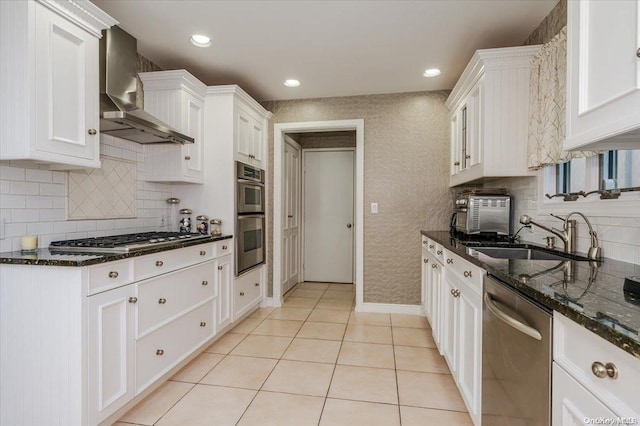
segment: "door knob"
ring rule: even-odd
[[[348,225],[347,223],[347,228],[351,228],[352,226],[352,225],[350,222]]]

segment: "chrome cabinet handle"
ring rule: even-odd
[[[425,264],[428,263],[428,259],[426,258],[424,258],[423,261]]]
[[[244,292],[240,292],[239,294],[240,296],[244,296],[246,294]]]
[[[451,264],[453,263],[453,259],[448,259],[446,260],[447,264]]]
[[[293,215],[287,215],[288,218],[293,218]]]
[[[465,159],[469,159],[472,157],[469,155],[465,155]]]
[[[218,266],[218,270],[222,270],[223,268],[223,266]]]
[[[429,245],[428,247],[429,249],[433,249],[434,247],[434,245]]]
[[[97,134],[97,133],[96,129],[89,129],[88,132],[89,135],[93,135],[92,136]]]
[[[157,267],[162,267],[164,263],[162,262],[164,261],[156,261],[155,264]]]
[[[206,322],[200,322],[200,327],[205,327],[206,326]]]
[[[164,298],[160,298],[158,302],[160,304],[166,304],[166,299]]]
[[[439,250],[435,253],[437,253],[437,255],[442,255],[443,251],[441,250]]]
[[[466,278],[472,277],[472,271],[464,271],[464,277],[468,277]]]
[[[346,226],[348,227],[346,228],[351,228],[352,226],[351,222],[350,224],[349,222]]]
[[[202,250],[200,252],[201,257],[202,256],[206,255],[206,251]]]
[[[539,331],[532,327],[508,315],[500,309],[501,304],[497,301],[493,300],[489,293],[484,293],[484,299],[485,305],[490,312],[505,323],[513,328],[530,337],[537,340],[542,340],[542,336]]]
[[[191,160],[191,156],[185,156],[184,159],[188,161]]]
[[[457,166],[461,164],[459,163],[461,162],[457,161],[452,164],[455,166]]]
[[[457,298],[458,297],[460,296],[460,290],[456,289],[453,292],[453,296]]]
[[[228,248],[228,246],[224,245],[222,247],[223,250],[227,250]]]
[[[119,275],[117,271],[110,271],[108,275],[110,279],[111,278],[114,279],[118,277],[118,275]]]
[[[427,244],[427,241],[423,241],[422,244],[425,245]]]
[[[137,297],[130,297],[128,300],[129,303],[137,303],[138,299]]]
[[[255,287],[259,287],[260,285],[260,283],[256,282],[255,285]]]
[[[156,355],[161,356],[164,354],[164,350],[163,349],[159,349],[156,351]]]
[[[436,263],[432,263],[432,268],[437,269],[438,265]]]
[[[208,281],[204,280],[203,280],[201,284],[202,286],[206,286],[208,285]]]
[[[604,378],[608,376],[609,378],[616,379],[618,378],[618,372],[617,368],[614,363],[609,363],[603,364],[598,361],[592,363],[591,369],[594,375],[599,378]]]
[[[638,48],[636,52],[636,55],[639,59],[640,57],[640,48]]]

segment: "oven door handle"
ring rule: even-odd
[[[537,340],[542,340],[542,336],[539,331],[532,327],[508,315],[497,307],[500,304],[492,299],[489,293],[484,293],[484,300],[485,304],[489,311],[497,317],[508,325],[524,334]]]
[[[264,188],[265,184],[259,181],[247,179],[240,178],[236,181],[239,181],[237,182],[243,184],[246,186],[254,186]]]
[[[239,214],[237,217],[238,220],[246,219],[265,218],[265,214],[261,213],[259,214]]]

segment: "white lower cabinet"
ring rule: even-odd
[[[473,421],[476,426],[481,424],[482,336],[482,283],[484,270],[447,251],[430,239],[423,246],[422,264],[423,296],[427,318],[430,323],[434,340],[440,352],[444,357]],[[443,263],[438,260],[438,255]]]
[[[135,393],[134,384],[134,365],[135,347],[134,326],[135,290],[134,286],[129,285],[92,296],[88,301],[88,334],[89,355],[88,359],[89,377],[88,397],[89,411],[89,424],[97,424],[101,422],[134,397]]]
[[[260,266],[236,278],[234,289],[234,320],[241,317],[246,313],[257,306],[262,299],[265,267],[264,266]]]
[[[217,276],[217,281],[219,294],[217,307],[218,313],[218,320],[217,324],[219,331],[231,323],[232,306],[233,300],[231,296],[233,281],[233,272],[232,255],[226,255],[216,260],[215,269]]]

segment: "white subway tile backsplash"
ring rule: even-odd
[[[31,208],[36,208],[49,209],[53,208],[53,203],[54,197],[51,197],[43,195],[34,195],[25,197],[26,201],[26,206],[22,207]]]
[[[40,221],[61,221],[66,219],[66,213],[64,209],[40,209]]]
[[[28,195],[36,195],[40,194],[40,189],[38,183],[33,182],[11,181],[10,192],[11,194]]]
[[[77,228],[77,223],[80,221],[62,221],[60,222],[54,222],[54,230],[53,232],[57,234],[64,234],[74,232],[76,232]]]
[[[55,171],[51,173],[53,173],[53,177],[52,181],[53,183],[64,184],[66,183],[66,174],[65,172]]]
[[[23,195],[8,195],[2,194],[4,195],[0,195],[0,205],[3,208],[26,208],[26,197]]]
[[[6,238],[10,238],[15,237],[22,236],[27,234],[27,224],[25,223],[11,223],[6,225],[5,226]]]
[[[4,165],[0,165],[0,179],[4,180],[19,181],[25,181],[25,173],[26,173],[24,168],[15,167]]]
[[[39,222],[40,220],[40,209],[11,209],[11,214],[12,222],[16,223],[20,223]]]
[[[0,194],[10,194],[10,181],[6,180],[0,180]]]
[[[40,184],[40,194],[51,196],[62,196],[62,197],[66,196],[66,185],[62,184]]]
[[[95,220],[83,220],[77,222],[77,231],[79,232],[96,231],[97,229],[97,221]]]
[[[26,169],[26,173],[25,180],[31,182],[52,183],[53,175],[52,171],[37,169]]]
[[[31,223],[27,224],[27,234],[32,235],[41,235],[52,234],[54,231],[54,226],[53,222],[40,222],[36,223]]]

